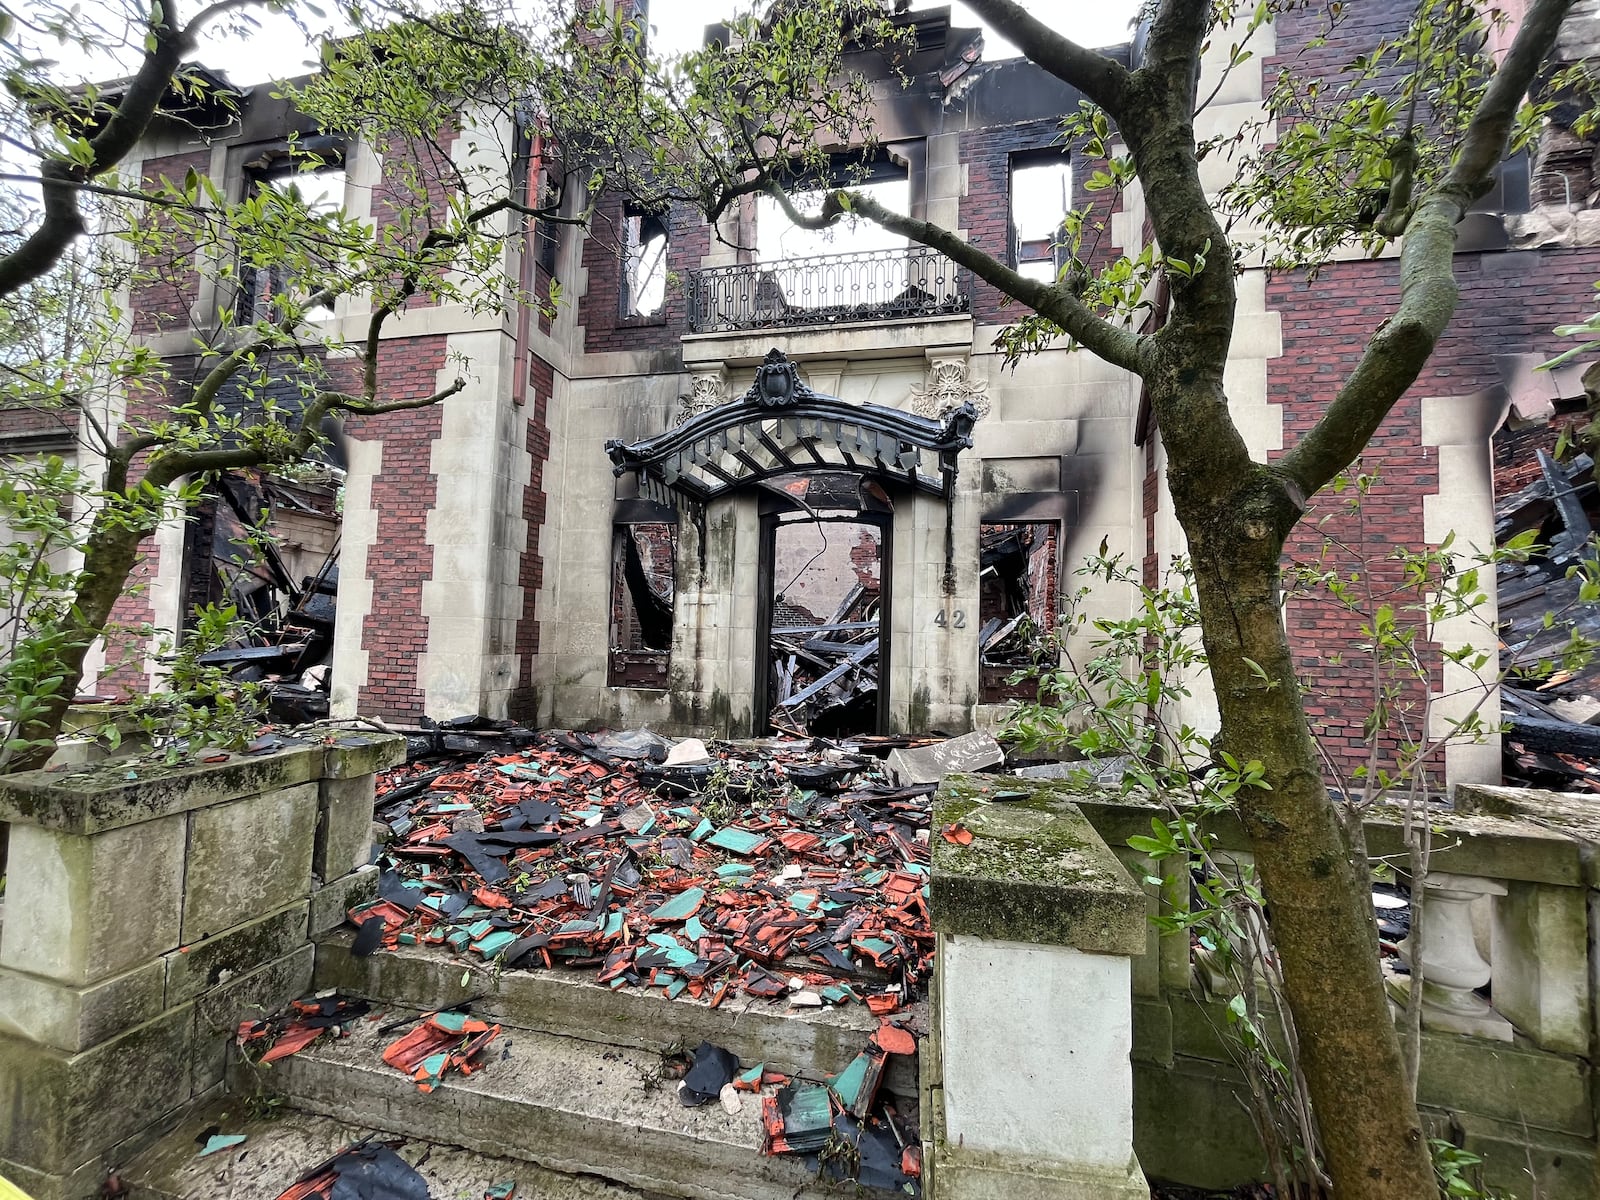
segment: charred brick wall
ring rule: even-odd
[[[961,161],[967,166],[967,188],[960,204],[960,223],[970,243],[1010,263],[1011,198],[1010,175],[1012,154],[1053,149],[1060,145],[1060,117],[1011,125],[963,131],[960,142]],[[1082,186],[1094,169],[1093,162],[1080,158],[1082,139],[1067,148],[1071,165],[1072,206],[1077,209],[1092,208],[1083,239],[1088,263],[1095,270],[1116,258],[1119,252],[1111,243],[1110,217],[1120,206],[1109,191],[1089,192]],[[1028,311],[1015,303],[1005,303],[1000,293],[987,283],[972,279],[974,318],[986,322],[1011,322]]]
[[[626,235],[622,201],[616,198],[600,205],[592,230],[583,243],[583,265],[587,272],[587,286],[579,304],[579,322],[585,329],[584,350],[590,353],[629,350],[656,350],[677,347],[683,334],[688,332],[689,299],[687,290],[689,273],[700,269],[701,260],[710,250],[711,229],[698,213],[683,205],[673,206],[668,223],[667,267],[669,274],[662,310],[647,317],[623,316],[621,304],[625,285],[623,256],[620,250]]]
[[[1350,493],[1323,492],[1286,550],[1291,561],[1310,562],[1320,557],[1324,535],[1350,548],[1333,554],[1328,566],[1365,572],[1375,595],[1380,599],[1399,587],[1401,567],[1390,558],[1395,548],[1423,549],[1423,498],[1439,490],[1437,451],[1421,443],[1421,398],[1467,396],[1501,381],[1494,356],[1529,353],[1552,354],[1563,347],[1552,328],[1592,309],[1593,281],[1600,276],[1600,248],[1460,254],[1453,265],[1461,291],[1459,308],[1428,366],[1377,432],[1361,462],[1362,471],[1377,472],[1380,480],[1355,514],[1345,504]],[[1269,364],[1269,401],[1284,406],[1285,445],[1290,446],[1312,426],[1356,362],[1370,337],[1398,301],[1398,265],[1394,261],[1337,263],[1324,269],[1315,281],[1283,275],[1268,284],[1268,309],[1282,313],[1284,355]],[[1362,616],[1307,599],[1289,605],[1289,632],[1309,694],[1307,710],[1334,759],[1348,772],[1363,760],[1367,749],[1360,722],[1372,707],[1372,686],[1360,653]],[[1420,717],[1421,690],[1410,689],[1413,720]]]
[[[155,208],[147,218],[152,225],[169,233],[169,243],[158,253],[141,255],[130,297],[133,332],[137,335],[152,335],[187,328],[199,296],[199,278],[195,263],[196,243],[190,234],[173,234],[171,221]],[[205,175],[210,169],[210,150],[204,149],[147,160],[142,169],[143,186],[153,190],[168,182],[181,187],[189,170]],[[204,321],[210,314],[194,314]]]

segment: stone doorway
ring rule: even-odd
[[[881,484],[867,476],[843,472],[813,472],[775,478],[762,486],[760,569],[757,630],[756,729],[834,738],[887,732],[889,710],[889,590],[893,503]]]

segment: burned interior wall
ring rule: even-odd
[[[663,521],[617,523],[613,534],[609,687],[666,687],[671,652],[676,584],[677,539],[675,523]]]
[[[1060,606],[1059,567],[1059,527],[1051,522],[985,523],[979,529],[979,637],[981,700],[986,703],[1035,698],[1038,686],[1028,680],[1012,682],[1013,675],[1047,664]]]

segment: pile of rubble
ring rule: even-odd
[[[1497,571],[1502,669],[1506,674],[1502,694],[1506,783],[1537,787],[1600,791],[1600,658],[1584,647],[1600,645],[1600,602],[1584,597],[1582,572],[1573,569],[1594,557],[1594,522],[1600,515],[1600,498],[1591,457],[1582,454],[1563,464],[1539,449],[1537,478],[1496,505],[1496,538],[1500,546],[1529,531],[1536,533],[1538,549],[1524,562],[1502,562]]]
[[[880,594],[858,584],[848,593],[827,623],[778,624],[784,609],[775,615],[770,644],[774,669],[772,719],[774,726],[798,735],[828,731],[837,726],[872,724],[879,694]]]
[[[377,812],[388,833],[378,900],[351,911],[359,954],[401,945],[436,945],[509,968],[564,966],[589,970],[611,987],[644,987],[719,1004],[734,993],[786,1000],[792,1006],[862,1003],[878,1014],[891,1014],[920,992],[931,968],[933,937],[928,909],[929,815],[934,782],[960,741],[894,751],[894,768],[857,748],[781,739],[756,743],[667,743],[647,731],[595,736],[557,732],[475,762],[418,760],[381,777]],[[977,753],[962,760],[996,762],[998,754]]]

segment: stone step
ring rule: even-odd
[[[879,1022],[863,1005],[790,1009],[784,1000],[763,1000],[739,993],[715,1009],[686,995],[669,1000],[659,992],[635,988],[612,989],[575,970],[494,970],[480,960],[459,957],[436,947],[406,947],[357,959],[348,952],[353,933],[342,930],[324,935],[318,943],[314,981],[318,990],[331,988],[385,1004],[427,1011],[451,1008],[471,999],[475,1014],[513,1028],[578,1038],[605,1045],[661,1052],[676,1044],[692,1051],[702,1040],[727,1048],[749,1066],[763,1061],[777,1070],[819,1078],[843,1070],[864,1048]],[[883,1086],[896,1097],[917,1096],[916,1058],[892,1056]],[[909,1026],[920,1032],[925,1026],[925,1002],[905,1013]]]
[[[229,1098],[206,1105],[176,1130],[125,1165],[117,1174],[128,1188],[127,1200],[274,1200],[305,1172],[373,1131],[328,1117],[293,1111],[258,1111],[250,1116],[236,1098]],[[516,1200],[643,1200],[642,1193],[589,1176],[576,1176],[550,1171],[523,1160],[498,1157],[420,1140],[407,1140],[395,1151],[420,1172],[436,1200],[479,1200],[490,1186],[514,1179]],[[245,1134],[246,1142],[202,1158],[198,1153],[202,1133],[212,1127],[225,1134]]]
[[[594,1175],[625,1186],[688,1200],[789,1200],[829,1193],[798,1158],[761,1156],[760,1103],[743,1093],[740,1112],[730,1115],[716,1102],[692,1109],[679,1103],[675,1082],[662,1078],[660,1055],[527,1030],[507,1031],[485,1050],[483,1067],[468,1077],[452,1073],[433,1093],[420,1093],[411,1079],[380,1061],[382,1046],[400,1034],[379,1035],[380,1021],[361,1020],[341,1040],[324,1039],[263,1071],[237,1056],[230,1067],[229,1086],[236,1095],[276,1094],[291,1108],[398,1135],[529,1162],[554,1172]],[[406,1014],[386,1012],[384,1022]]]

